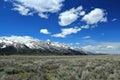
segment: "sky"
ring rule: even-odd
[[[73,46],[78,46],[86,50],[99,53],[110,53],[119,54],[120,52],[120,9],[119,11],[120,0],[69,0],[0,0],[0,36],[10,36],[14,35],[15,36],[28,36],[39,39],[45,41],[49,39],[50,40],[54,42],[58,42],[67,44]]]

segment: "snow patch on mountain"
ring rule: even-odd
[[[88,53],[86,52],[80,48],[78,47],[72,47],[63,43],[53,42],[49,41],[51,40],[43,41],[42,41],[38,39],[33,38],[29,36],[2,36],[4,37],[0,37],[0,49],[1,49],[11,46],[15,48],[16,49],[25,49],[38,50],[39,53],[39,51],[48,52],[54,52],[58,53],[56,52],[61,53],[82,53],[80,52],[84,53]]]

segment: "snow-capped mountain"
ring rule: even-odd
[[[35,39],[31,37],[27,36],[11,36],[9,37],[0,37],[0,54],[7,53],[5,54],[10,54],[15,53],[13,54],[18,53],[22,53],[22,54],[26,53],[24,54],[35,53],[40,54],[45,53],[49,53],[53,54],[51,53],[55,54],[53,53],[58,54],[88,54],[90,53],[83,50],[80,48],[76,47],[72,47],[62,43],[52,42],[50,40],[44,41],[38,40],[40,39]]]

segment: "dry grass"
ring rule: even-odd
[[[120,56],[118,55],[95,55],[91,56],[0,56],[0,80],[120,80]]]

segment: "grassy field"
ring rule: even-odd
[[[95,55],[91,56],[85,55],[87,56],[0,56],[0,80],[120,80],[120,56],[118,55]]]

